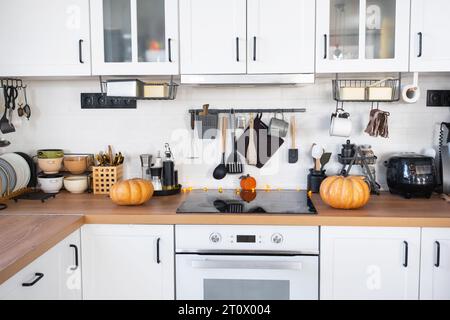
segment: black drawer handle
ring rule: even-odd
[[[323,59],[327,59],[327,55],[328,49],[327,50],[328,43],[327,34],[324,34],[324,55]]]
[[[422,57],[423,49],[423,33],[421,32],[418,33],[419,39],[419,52],[417,56],[418,58]]]
[[[32,282],[26,283],[22,283],[22,286],[25,287],[30,287],[34,285],[44,277],[44,274],[42,273],[35,273],[35,278]]]
[[[69,268],[74,271],[78,269],[79,265],[78,251],[78,247],[76,245],[72,244],[70,244],[69,247],[74,249],[74,259],[75,263],[74,267]]]
[[[170,38],[168,38],[168,61],[171,62],[172,62],[172,54],[171,45],[172,39]]]
[[[404,261],[403,265],[405,268],[408,267],[408,261],[409,249],[409,245],[407,241],[402,242],[404,243],[405,247],[404,257]]]
[[[239,37],[236,37],[236,61],[239,62],[239,55],[240,57],[239,50]]]
[[[256,45],[256,36],[254,36],[253,39],[253,61],[256,61],[257,50]]]
[[[83,52],[82,47],[83,41],[81,38],[79,41],[79,62],[83,64],[84,63],[83,58]]]
[[[156,260],[157,264],[160,264],[161,263],[160,256],[160,244],[161,238],[158,238],[156,244]]]
[[[435,267],[439,268],[440,266],[440,243],[439,241],[435,241],[436,247],[436,258]]]

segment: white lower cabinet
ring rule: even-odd
[[[83,299],[174,299],[174,228],[170,225],[84,225],[82,229]]]
[[[42,255],[0,286],[0,300],[54,300],[58,299],[67,300],[77,300],[81,299],[81,272],[79,264],[79,256],[75,256],[75,254],[79,255],[80,231],[78,230],[72,234]],[[77,247],[76,251],[74,246]]]
[[[320,292],[321,299],[408,299],[413,300],[419,298],[420,241],[421,229],[417,228],[350,227],[321,227],[321,236],[320,263],[321,269]]]
[[[450,300],[450,228],[422,228],[422,243],[421,266],[420,289],[420,299],[425,300]]]

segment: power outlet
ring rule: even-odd
[[[109,97],[105,95],[107,94],[101,93],[81,93],[81,108],[84,109],[136,109],[136,100],[128,98],[123,98]]]
[[[427,93],[427,106],[430,107],[450,107],[450,90],[428,90]]]

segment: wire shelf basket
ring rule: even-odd
[[[338,102],[372,102],[376,103],[385,102],[395,102],[400,100],[401,76],[400,74],[398,78],[386,78],[382,80],[366,79],[338,79],[332,80],[333,96],[334,100]]]
[[[144,82],[136,79],[128,80],[114,80],[102,81],[100,77],[101,89],[102,93],[106,93],[108,97],[123,99],[144,100],[174,100],[176,97],[179,85],[173,81],[173,77],[171,77],[170,81],[164,82],[159,81],[157,82]],[[133,93],[129,92],[125,95],[126,94],[108,94],[108,83],[112,82],[125,84],[127,86],[127,90],[131,89]]]

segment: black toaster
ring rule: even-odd
[[[434,158],[412,153],[406,153],[391,157],[385,164],[387,168],[387,183],[391,193],[401,195],[406,198],[419,197],[430,197],[435,189],[437,182]]]

